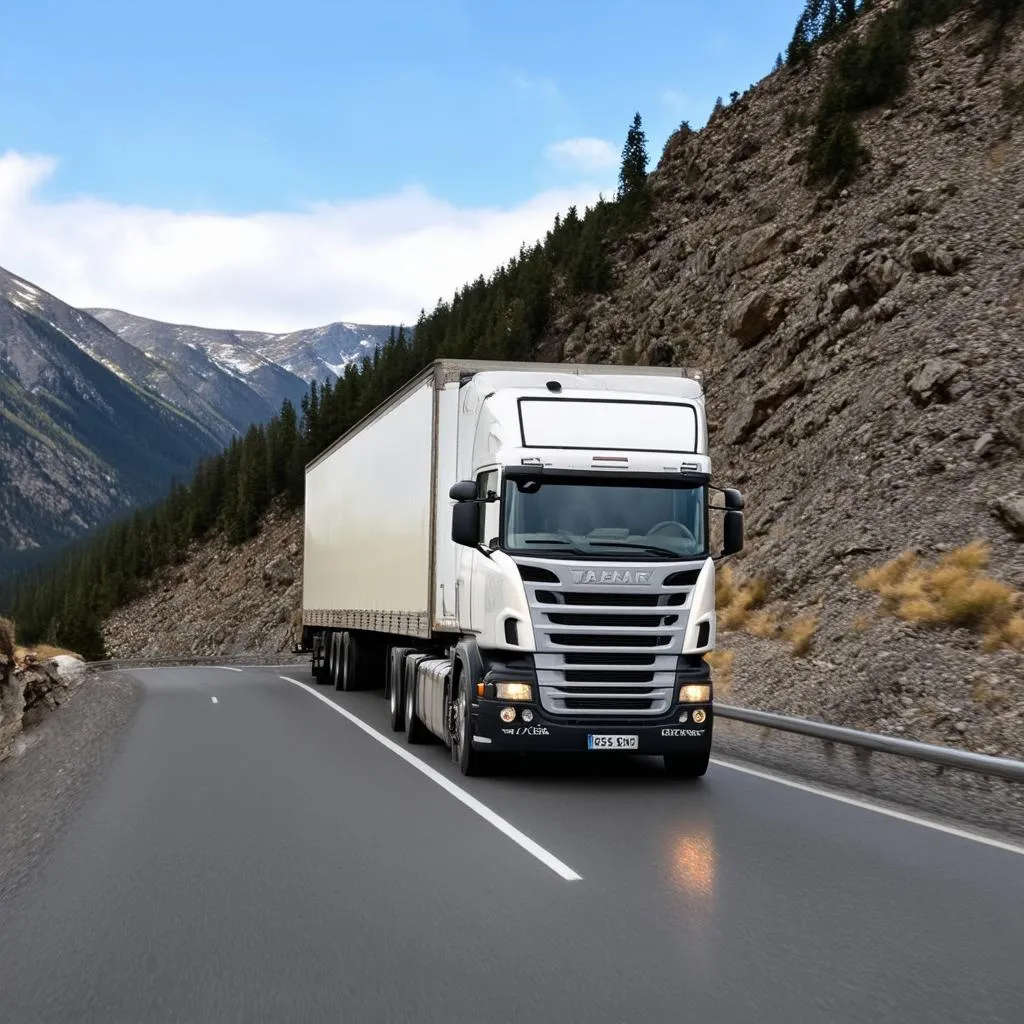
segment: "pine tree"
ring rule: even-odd
[[[776,72],[780,70],[784,67],[784,63],[783,58],[781,52],[777,54],[777,57],[773,67],[773,72]]]
[[[648,197],[646,137],[642,127],[641,115],[637,112],[628,131],[622,154],[617,198],[623,206],[636,209],[646,204]]]

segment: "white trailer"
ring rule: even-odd
[[[712,684],[705,656],[715,645],[714,562],[742,548],[742,496],[726,489],[724,506],[712,506],[706,418],[701,384],[678,369],[597,365],[437,361],[345,434],[306,468],[303,635],[317,680],[341,690],[381,684],[391,704],[392,726],[417,743],[431,733],[447,744],[464,772],[475,772],[488,754],[499,751],[617,750],[661,754],[672,773],[698,776],[706,770],[712,730]],[[709,510],[725,512],[725,550],[710,553]]]

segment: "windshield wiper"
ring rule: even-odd
[[[588,542],[593,546],[613,547],[645,551],[653,554],[662,555],[666,555],[674,559],[684,559],[686,556],[675,550],[655,545],[616,541],[593,540]]]
[[[540,539],[524,539],[520,542],[525,545],[550,546],[565,546],[571,554],[586,555],[588,551],[576,545],[571,541],[561,538],[553,538],[544,540]]]

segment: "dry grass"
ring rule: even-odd
[[[881,611],[911,623],[939,627],[943,625],[968,628],[982,636],[985,649],[990,651],[1005,647],[1024,649],[1024,617],[1020,592],[983,573],[989,562],[989,547],[985,541],[976,541],[942,556],[935,565],[926,565],[914,552],[905,552],[885,565],[869,571],[857,580],[858,587],[877,593],[881,598]]]
[[[43,661],[58,656],[70,656],[79,660],[85,660],[75,652],[55,646],[46,644],[42,644],[30,648],[20,647],[16,648],[16,656],[22,661],[29,659]]]
[[[30,662],[40,662],[56,656],[67,655],[83,661],[82,657],[75,652],[45,643],[32,647],[23,646],[16,643],[14,623],[7,619],[0,618],[0,662],[10,665],[22,666]]]
[[[798,657],[804,657],[810,652],[819,621],[819,617],[814,614],[805,614],[793,621],[785,630],[785,637],[791,645],[792,653]]]
[[[768,586],[765,580],[758,578],[745,581],[738,581],[730,565],[721,567],[716,576],[716,603],[719,625],[726,630],[738,630],[744,628],[752,614],[763,605],[768,595]]]
[[[733,672],[735,657],[735,652],[726,650],[717,650],[708,653],[705,657],[706,661],[711,664],[715,698],[731,696],[734,676]]]
[[[819,620],[816,614],[806,614],[784,625],[779,613],[764,607],[769,595],[768,582],[759,577],[743,581],[737,579],[730,566],[724,566],[716,577],[716,603],[719,625],[723,630],[742,631],[762,639],[780,639],[790,644],[794,655],[803,657],[810,651]]]

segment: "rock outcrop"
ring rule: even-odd
[[[25,730],[39,724],[49,710],[54,710],[67,700],[85,679],[85,664],[74,656],[61,655],[38,662],[30,660],[24,665],[15,665],[0,654],[0,667],[0,762],[14,753],[19,738]]]

